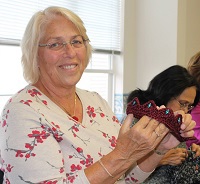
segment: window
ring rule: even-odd
[[[3,106],[8,99],[13,93],[17,92],[20,88],[24,87],[25,82],[23,78],[22,70],[21,66],[20,57],[21,55],[20,48],[16,46],[10,46],[0,45],[0,55],[1,59],[0,76],[1,76],[0,85],[0,108],[1,110]]]
[[[71,1],[63,0],[56,0],[58,1],[50,0],[39,1],[31,0],[28,1],[24,0],[17,0],[13,1],[1,0],[0,13],[0,54],[1,60],[0,75],[1,79],[0,82],[0,108],[1,110],[8,98],[26,85],[23,76],[20,59],[21,55],[19,44],[26,26],[33,13],[37,11],[45,8],[48,6],[62,6],[72,10],[79,15],[84,22],[89,37],[94,50],[91,60],[87,68],[77,86],[81,88],[99,92],[109,103],[112,107],[114,92],[113,82],[114,78],[113,65],[113,57],[120,54],[120,46],[121,4],[121,0],[95,0],[97,1],[89,0],[75,0]]]
[[[77,87],[84,88],[82,89],[87,89],[91,91],[95,91],[99,93],[105,99],[111,104],[112,104],[113,84],[113,79],[114,75],[113,68],[112,63],[113,65],[112,58],[112,54],[102,53],[93,53],[92,58],[88,66],[81,79],[77,85]],[[84,87],[87,86],[87,88]]]

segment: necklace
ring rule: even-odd
[[[77,96],[75,91],[74,102],[74,111],[72,116],[71,113],[68,112],[67,109],[54,98],[53,97],[48,91],[48,90],[45,85],[41,82],[41,83],[50,96],[53,101],[59,106],[72,118],[77,121],[79,120],[77,116],[75,115],[76,111],[76,101],[77,103],[76,96]]]
[[[76,115],[76,92],[75,94],[74,107],[74,111],[73,116],[71,116],[74,120],[78,121],[79,120],[77,116]],[[66,110],[65,107],[64,109]]]
[[[76,103],[77,101],[76,96],[77,96],[75,92],[74,103],[74,111],[72,116],[71,113],[70,114],[67,110],[62,104],[58,103],[58,101],[56,100],[51,96],[54,101],[54,103],[55,101],[57,105],[61,106],[64,111],[72,118],[77,121],[79,120],[77,116],[76,115]]]

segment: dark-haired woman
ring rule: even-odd
[[[139,89],[139,88],[131,92],[128,97],[127,102],[128,103],[137,97],[142,105],[150,100],[154,100],[157,106],[165,105],[168,108],[172,109],[173,111],[182,110],[186,113],[190,112],[199,102],[199,91],[198,84],[194,77],[190,75],[186,68],[178,65],[175,65],[168,68],[157,75],[151,80],[147,89],[145,90]],[[182,163],[184,163],[187,159],[189,152],[188,148],[182,145],[174,149],[169,150],[163,157],[159,164],[159,166],[153,174],[149,178],[145,183],[151,184],[162,183],[169,183],[171,182],[176,183],[177,180],[173,178],[173,174],[179,174],[178,170]],[[199,157],[200,153],[200,146],[196,144],[192,144],[191,149],[195,154],[195,158]],[[185,176],[188,174],[184,172]],[[199,170],[196,171],[199,173]]]

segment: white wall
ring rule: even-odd
[[[135,45],[136,47],[135,40],[136,40],[135,35],[136,35],[135,30],[136,32],[135,25],[135,1],[133,0],[125,0],[123,1],[124,13],[123,11],[124,17],[124,23],[122,33],[123,36],[122,37],[123,42],[122,47],[123,60],[122,61],[123,63],[123,67],[122,68],[120,64],[120,68],[121,72],[123,75],[123,90],[122,94],[125,93],[127,93],[135,88],[136,84],[136,59],[136,50]]]
[[[124,62],[123,71],[124,69],[124,79],[123,90],[125,94],[138,87],[144,89],[148,86],[148,82],[158,73],[170,66],[176,64],[185,65],[191,56],[200,50],[200,1],[198,0],[124,0],[124,13],[125,17],[124,28],[124,42],[123,46]]]
[[[179,0],[179,6],[178,17],[179,22],[178,27],[178,46],[177,44],[178,50],[178,63],[184,66],[186,66],[189,60],[193,55],[199,51],[200,51],[200,10],[199,12],[200,6],[200,1],[198,0]]]

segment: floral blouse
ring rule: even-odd
[[[76,92],[82,103],[83,107],[83,119],[81,124],[69,116],[58,106],[54,103],[34,86],[28,85],[11,98],[4,107],[0,121],[0,165],[1,169],[4,173],[4,183],[10,184],[26,183],[55,184],[72,183],[79,184],[83,183],[85,184],[89,183],[84,173],[84,169],[88,167],[98,160],[104,155],[108,154],[115,147],[118,134],[121,125],[120,124],[105,100],[100,97],[96,92],[91,92],[77,88]],[[138,166],[135,166],[131,173],[124,178],[116,183],[139,183],[149,176],[150,173],[146,173],[140,170]]]

